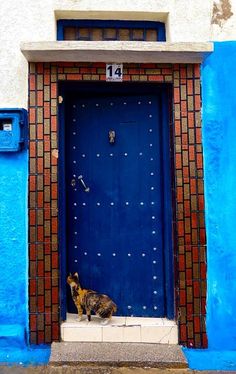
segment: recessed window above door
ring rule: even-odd
[[[145,41],[149,42],[162,41],[166,41],[165,30],[165,24],[161,22],[137,21],[112,21],[90,20],[58,20],[57,25],[57,40],[99,41],[103,40],[110,41],[114,40],[121,41]]]

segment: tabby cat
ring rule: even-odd
[[[106,324],[112,318],[112,314],[117,311],[117,307],[115,303],[106,295],[97,293],[96,291],[86,289],[82,289],[82,288],[79,282],[79,277],[77,272],[72,275],[71,273],[67,278],[67,283],[70,285],[72,298],[78,311],[78,318],[80,322],[82,318],[83,310],[85,310],[87,315],[88,321],[91,321],[91,312],[93,312],[97,315],[103,319],[103,324]]]

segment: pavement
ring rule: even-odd
[[[26,368],[22,367],[6,367],[0,366],[0,374],[214,374],[218,373],[225,374],[236,373],[236,371],[196,371],[188,369],[173,369],[147,368],[143,368],[111,367],[107,367],[88,366],[84,367],[63,365],[64,366],[52,366],[48,365],[50,366],[30,367]]]

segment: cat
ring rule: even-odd
[[[72,275],[71,273],[67,278],[67,282],[71,288],[71,292],[72,298],[78,311],[78,320],[81,321],[82,319],[83,310],[85,310],[87,315],[88,321],[91,321],[91,312],[93,312],[98,316],[103,319],[102,325],[108,323],[112,316],[117,310],[116,304],[106,295],[97,293],[96,291],[86,289],[82,289],[81,285],[80,285],[78,273],[77,272]]]

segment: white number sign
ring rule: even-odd
[[[111,64],[106,64],[106,81],[117,81],[121,82],[123,79],[123,64],[119,64],[109,63]]]

